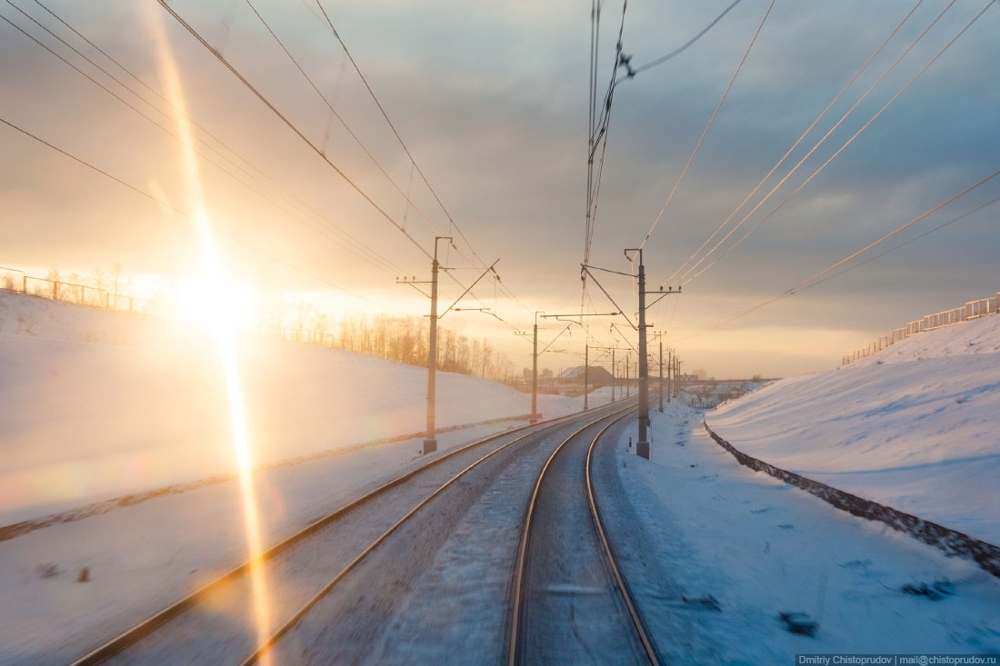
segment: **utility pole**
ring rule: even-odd
[[[538,352],[537,341],[538,343],[538,325],[537,320],[539,311],[536,311],[534,316],[533,339],[533,363],[532,386],[532,405],[530,419],[530,423],[535,424],[540,416],[537,411],[537,398],[538,376],[537,366]]]
[[[667,292],[663,292],[662,285],[658,292],[646,292],[645,274],[642,247],[633,249],[624,249],[625,256],[630,259],[629,252],[638,253],[639,259],[638,282],[639,305],[638,320],[639,345],[638,354],[639,409],[638,438],[636,449],[636,454],[649,460],[649,443],[647,437],[647,428],[649,423],[648,392],[647,335],[646,312],[647,308],[646,299],[647,294],[660,294],[660,298],[655,299],[654,304],[670,293],[679,293],[680,289],[676,292],[671,287]]]
[[[589,407],[588,404],[589,382],[589,341],[585,341],[585,355],[584,378],[584,411],[588,411]]]
[[[438,242],[442,240],[453,241],[452,237],[446,237],[436,236],[432,264],[430,325],[428,363],[427,397],[426,418],[426,432],[422,451],[423,455],[437,451],[436,428],[436,377],[437,355],[437,323],[440,318],[437,313],[438,289],[438,278],[440,270],[451,270],[440,266],[438,259]],[[492,272],[496,275],[495,266],[499,258],[481,274],[441,316],[442,317],[454,308],[484,276]],[[418,281],[414,278],[410,279],[397,277],[397,284],[409,284],[425,295],[428,295],[415,285],[428,283],[425,281]]]
[[[615,401],[615,394],[616,384],[617,368],[615,362],[615,351],[616,350],[612,349],[612,366],[611,401],[612,405]]]
[[[538,383],[537,360],[539,355],[538,348],[538,318],[553,318],[559,321],[568,321],[571,323],[581,324],[571,318],[577,318],[597,316],[601,317],[606,316],[617,316],[619,312],[607,313],[552,314],[543,314],[542,311],[536,311],[534,319],[533,342],[532,396],[532,406],[531,423],[535,423],[541,416],[537,411],[537,391]],[[584,410],[587,410],[586,393]],[[553,340],[545,349],[555,341]]]
[[[422,451],[424,455],[437,451],[436,428],[436,376],[437,354],[437,324],[438,276],[440,267],[438,259],[438,241],[444,238],[451,242],[451,237],[436,237],[432,266],[430,330],[429,354],[428,371],[426,421],[426,433]]]
[[[630,397],[630,378],[629,374],[630,364],[630,352],[627,352],[627,355],[625,363],[625,383],[626,397]]]
[[[663,403],[663,353],[662,336],[658,336],[659,338],[659,411],[661,414],[664,410]]]
[[[670,403],[672,390],[671,370],[673,362],[673,352],[671,349],[668,353],[668,359],[667,370],[668,374],[667,381],[667,402]]]

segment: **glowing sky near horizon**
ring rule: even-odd
[[[719,375],[785,375],[835,366],[843,354],[910,320],[997,292],[998,209],[986,209],[866,266],[715,330],[704,329],[811,276],[1000,167],[1000,77],[999,8],[995,4],[905,93],[831,165],[735,251],[648,315],[691,367]],[[473,337],[486,336],[521,367],[530,365],[530,347],[513,330],[530,330],[533,311],[578,312],[583,244],[589,2],[489,3],[359,1],[323,4],[426,175],[483,262],[501,258],[497,271],[519,300],[508,299],[486,280],[466,306],[496,308],[509,326],[477,313],[450,313],[441,324]],[[266,281],[289,291],[337,294],[335,309],[426,315],[427,301],[394,279],[401,274],[427,280],[430,260],[356,193],[164,12],[194,119],[239,153],[243,169],[259,169],[321,218],[259,195],[271,186],[243,186],[202,160],[206,205],[222,230],[219,250],[244,286]],[[752,189],[916,2],[798,3],[778,0],[734,87],[644,254],[652,286],[668,278]],[[401,197],[358,149],[243,2],[178,0],[171,4],[427,251],[436,235],[457,235],[413,169],[310,1],[255,3],[358,136],[434,227]],[[179,217],[5,126],[0,126],[0,264],[86,269],[122,263],[127,273],[194,276],[199,260],[197,240]],[[683,55],[622,84],[616,92],[591,263],[628,273],[622,250],[641,242],[694,147],[768,4],[762,0],[744,0]],[[8,25],[0,21],[0,116],[169,203],[183,200],[176,141]],[[155,53],[145,38],[138,4],[116,0],[99,5],[53,0],[44,4],[159,90]],[[841,145],[986,4],[958,2],[760,214],[769,211]],[[631,3],[626,15],[623,48],[640,65],[684,43],[730,3]],[[927,0],[812,135],[820,136],[948,4]],[[0,12],[127,100],[133,97],[6,4]],[[1000,183],[991,183],[900,236],[905,241],[1000,194]],[[17,0],[17,5],[122,78],[127,78],[33,2]],[[622,5],[603,3],[601,82],[607,79]],[[442,258],[463,285],[475,279],[468,244]],[[600,280],[631,317],[636,308],[628,279],[610,275]],[[331,222],[368,250],[348,251],[337,232],[315,230]],[[549,354],[539,364],[554,369],[582,362],[573,356]],[[447,279],[442,282],[442,303],[458,298],[462,288]],[[168,129],[172,122],[142,102],[132,102]],[[607,324],[593,324],[596,341],[610,343]],[[594,309],[608,308],[603,293],[590,288]],[[565,341],[571,351],[584,345],[580,330]],[[563,328],[546,325],[542,343]],[[134,82],[151,103],[167,108]]]

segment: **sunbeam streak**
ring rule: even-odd
[[[252,459],[235,345],[236,325],[229,308],[216,307],[211,315],[211,326],[219,352],[226,387],[233,444],[235,450],[242,497],[247,545],[251,560],[251,579],[254,599],[253,610],[257,644],[261,644],[268,638],[270,630],[269,599],[266,580],[260,558],[262,543],[258,505],[254,483]],[[181,163],[189,213],[201,242],[208,287],[214,300],[224,298],[226,279],[216,248],[210,219],[206,206],[179,72],[163,28],[155,9],[151,9],[149,22],[158,48],[161,77],[175,112],[175,121],[181,144]],[[267,664],[269,660],[265,652],[260,663]]]

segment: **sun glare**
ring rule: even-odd
[[[252,289],[226,279],[224,275],[213,276],[206,275],[194,278],[180,278],[177,283],[176,296],[177,318],[213,331],[221,324],[234,331],[246,330],[255,326],[255,295]]]
[[[204,262],[204,278],[189,286],[188,296],[180,299],[178,305],[187,309],[191,317],[211,329],[216,340],[225,381],[233,441],[243,506],[246,541],[251,561],[250,574],[253,593],[253,621],[258,645],[263,645],[270,635],[269,604],[267,586],[261,561],[262,541],[258,504],[254,482],[251,450],[238,367],[235,335],[242,299],[236,297],[239,291],[226,276],[216,250],[211,220],[206,207],[179,72],[157,13],[150,4],[150,24],[158,47],[162,78],[176,113],[175,118],[181,141],[181,161],[189,214],[199,236]],[[270,660],[266,652],[261,655],[261,663],[268,664]]]

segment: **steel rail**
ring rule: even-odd
[[[342,506],[325,516],[316,520],[257,556],[238,565],[207,584],[183,597],[72,662],[70,666],[94,666],[102,663],[131,646],[135,645],[172,619],[196,605],[221,587],[238,579],[249,571],[251,567],[271,559],[308,538],[323,528],[428,470],[462,453],[525,430],[532,431],[501,447],[498,451],[533,434],[557,427],[566,421],[579,417],[582,412],[545,421],[540,424],[530,424],[509,430],[466,444],[432,459],[416,468],[394,478]]]
[[[521,634],[520,629],[524,611],[523,601],[528,548],[533,520],[542,482],[552,462],[566,444],[599,421],[609,418],[614,418],[598,435],[606,431],[608,427],[625,417],[637,407],[630,405],[620,410],[593,420],[577,430],[559,444],[546,461],[535,484],[523,522],[513,580],[510,636],[509,634],[507,662],[509,666],[514,666],[518,663]]]
[[[360,564],[400,527],[431,501],[473,469],[500,452],[541,432],[562,425],[562,421],[569,420],[573,417],[580,418],[581,412],[567,417],[555,420],[545,427],[518,437],[492,451],[463,469],[421,501],[377,538],[338,573],[315,595],[307,602],[288,620],[267,639],[246,659],[241,662],[241,666],[255,664],[266,651],[276,644],[278,640],[299,623],[311,609],[332,591],[335,586]],[[606,413],[593,419],[572,434],[558,446],[557,450],[585,429],[604,419],[610,417]],[[632,409],[614,411],[610,416]]]
[[[654,666],[659,666],[660,660],[643,620],[635,604],[627,583],[622,574],[602,520],[593,487],[592,478],[592,459],[594,450],[599,439],[618,419],[604,427],[594,438],[589,447],[586,458],[585,474],[588,499],[594,526],[607,558],[608,563],[617,587],[627,608],[628,613],[649,661]]]

